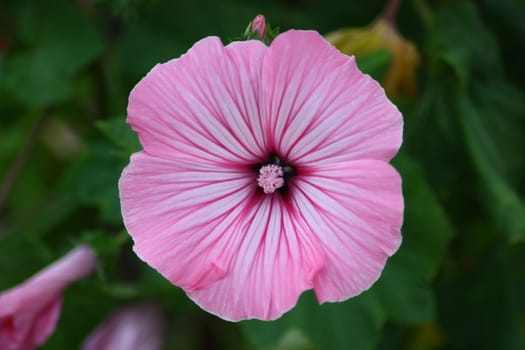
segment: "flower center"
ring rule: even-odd
[[[274,164],[263,165],[259,170],[259,175],[257,179],[258,185],[263,188],[264,193],[269,194],[274,193],[278,189],[284,186],[285,182],[283,177],[284,173],[282,167],[278,165]]]
[[[257,183],[259,188],[266,194],[271,194],[278,191],[281,195],[286,196],[292,179],[297,173],[296,169],[290,164],[288,164],[285,160],[280,158],[277,154],[270,154],[266,162],[258,164],[255,164],[253,169],[257,172]]]

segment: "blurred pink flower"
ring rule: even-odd
[[[251,24],[251,31],[257,33],[257,34],[260,38],[264,38],[266,27],[266,20],[264,16],[262,15],[257,15],[254,19]]]
[[[400,246],[403,205],[400,176],[389,163],[402,142],[402,116],[375,81],[360,72],[353,58],[340,53],[316,32],[292,30],[279,35],[269,47],[258,41],[233,42],[225,47],[217,37],[208,37],[198,42],[182,57],[157,66],[131,91],[128,108],[128,122],[138,134],[145,151],[134,154],[119,183],[124,222],[134,241],[135,252],[174,284],[183,288],[191,299],[206,310],[227,320],[258,319],[275,319],[294,306],[303,291],[313,288],[319,302],[345,300],[366,290],[378,279],[387,259]]]
[[[0,350],[31,350],[44,343],[53,332],[60,314],[62,299],[62,290],[75,281],[84,277],[94,271],[97,261],[94,253],[88,246],[80,246],[62,258],[20,285],[0,294]]]
[[[157,350],[161,348],[162,344],[164,329],[164,321],[162,313],[160,309],[156,304],[144,303],[127,306],[119,310],[101,325],[87,338],[82,347],[83,350]]]

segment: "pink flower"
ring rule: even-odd
[[[402,141],[402,116],[377,83],[359,71],[353,58],[342,54],[324,40],[317,32],[292,30],[279,35],[269,47],[258,41],[234,42],[224,47],[219,38],[209,37],[198,42],[182,57],[156,66],[131,92],[128,109],[128,121],[138,134],[145,151],[134,154],[119,183],[124,222],[134,241],[135,252],[172,282],[185,290],[189,297],[206,310],[227,320],[274,319],[293,307],[302,291],[313,289],[320,303],[345,300],[366,290],[378,279],[387,259],[400,246],[403,205],[400,176],[388,162],[396,153]]]
[[[94,252],[88,246],[80,246],[59,260],[20,285],[0,294],[0,350],[30,350],[44,343],[54,331],[60,313],[62,298],[62,291],[71,283],[88,275],[95,269],[97,262]]]
[[[263,38],[265,34],[266,26],[266,20],[264,16],[262,15],[257,15],[254,19],[251,24],[251,31],[255,33],[261,38]]]
[[[161,348],[162,344],[164,328],[164,320],[160,308],[154,304],[144,303],[127,306],[115,313],[101,325],[87,338],[82,347],[83,350],[156,350]]]

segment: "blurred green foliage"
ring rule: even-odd
[[[225,41],[239,36],[252,18],[261,13],[282,30],[290,28],[315,29],[323,33],[343,27],[368,25],[381,11],[387,1],[300,0],[256,1],[64,0],[50,2],[9,0],[0,2],[0,230],[0,291],[19,283],[81,242],[92,244],[103,261],[97,274],[68,288],[58,328],[43,349],[76,349],[84,337],[117,306],[138,299],[156,299],[163,305],[170,320],[165,349],[514,349],[525,349],[525,65],[525,2],[520,0],[444,1],[406,0],[398,14],[398,30],[416,44],[423,58],[418,74],[418,96],[396,96],[395,101],[405,116],[405,138],[403,148],[393,163],[402,175],[406,205],[402,247],[389,261],[381,278],[370,290],[346,302],[318,306],[313,293],[307,291],[294,309],[275,322],[248,321],[233,325],[201,311],[185,295],[132,254],[130,238],[123,229],[116,183],[131,154],[141,148],[136,136],[124,122],[128,92],[154,64],[182,55],[196,40],[208,35],[218,35]],[[382,50],[357,58],[360,68],[380,80],[393,57]]]

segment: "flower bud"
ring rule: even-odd
[[[85,341],[82,347],[83,350],[157,350],[161,348],[163,339],[165,322],[160,309],[157,304],[149,303],[143,303],[126,306],[113,314],[94,331]]]
[[[264,38],[266,29],[266,20],[264,16],[262,15],[257,15],[251,23],[251,31],[257,34],[260,38]]]
[[[62,301],[62,292],[71,283],[86,276],[95,270],[97,263],[97,259],[92,249],[86,246],[80,246],[73,251],[20,285],[0,294],[0,350],[31,350],[43,344],[54,331],[59,317]]]

